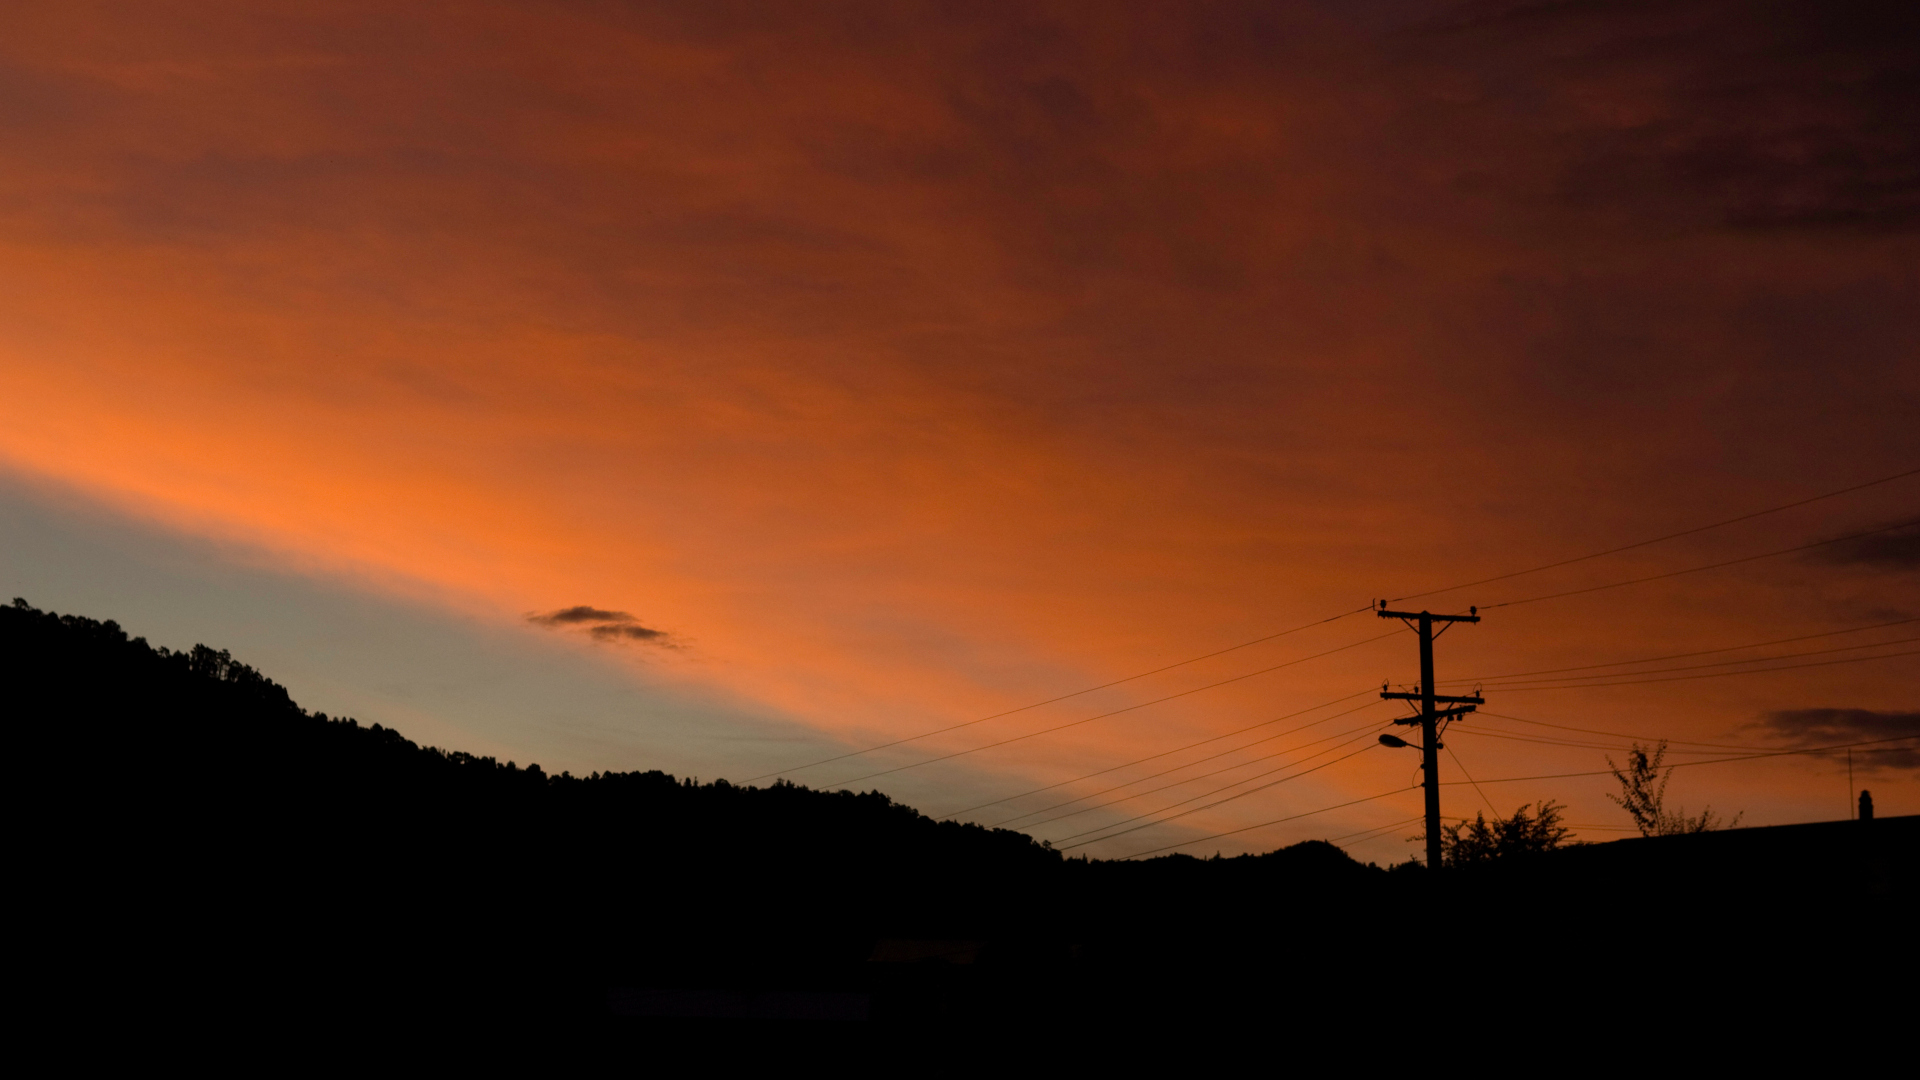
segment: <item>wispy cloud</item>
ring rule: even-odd
[[[1768,731],[1785,737],[1799,745],[1830,745],[1909,736],[1920,737],[1920,711],[1878,711],[1865,709],[1828,707],[1778,710],[1767,713],[1758,726]],[[1920,742],[1901,745],[1857,748],[1853,751],[1856,767],[1907,769],[1920,768]]]
[[[549,612],[527,615],[528,622],[554,629],[581,629],[596,640],[621,643],[638,643],[667,648],[680,648],[679,643],[668,632],[642,625],[635,616],[628,612],[598,608],[588,605],[578,605]]]

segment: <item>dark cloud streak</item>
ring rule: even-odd
[[[594,640],[617,643],[640,643],[669,648],[679,648],[678,644],[667,632],[642,625],[632,613],[584,605],[578,605],[549,612],[527,615],[528,622],[550,628],[577,628],[585,630]]]
[[[1761,728],[1776,735],[1786,737],[1798,745],[1825,745],[1909,736],[1920,738],[1920,711],[1901,711],[1887,712],[1856,708],[1823,707],[1772,711],[1759,723]],[[1920,745],[1856,748],[1853,752],[1856,768],[1920,769]]]
[[[1913,571],[1920,570],[1920,528],[1861,538],[1821,548],[1816,556],[1820,562],[1832,565],[1867,568],[1880,570]]]
[[[634,621],[635,617],[625,612],[596,608],[586,605],[573,606],[545,614],[528,616],[528,620],[545,625],[569,625],[585,623],[617,623]]]

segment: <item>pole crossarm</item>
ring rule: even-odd
[[[1376,609],[1377,617],[1386,618],[1415,619],[1425,618],[1433,622],[1466,622],[1477,623],[1482,620],[1477,614],[1461,615],[1447,615],[1433,614],[1426,612],[1402,612],[1383,609]]]
[[[1436,720],[1459,715],[1463,715],[1475,711],[1475,705],[1464,705],[1435,711],[1434,716]],[[1421,724],[1424,718],[1421,714],[1394,720],[1393,724],[1410,726]]]
[[[1476,705],[1485,703],[1483,698],[1479,696],[1471,696],[1427,695],[1420,693],[1391,692],[1383,691],[1381,695],[1382,699],[1397,699],[1401,700],[1445,702],[1447,703]]]

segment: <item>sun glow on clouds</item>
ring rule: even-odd
[[[115,20],[24,4],[0,44],[19,120],[5,131],[0,198],[0,456],[190,531],[244,537],[302,564],[509,621],[586,601],[639,620],[592,625],[665,630],[683,649],[631,649],[633,663],[728,687],[851,740],[899,737],[1363,603],[1369,598],[1668,526],[1885,471],[1915,456],[1911,246],[1899,192],[1784,171],[1775,133],[1695,92],[1670,52],[1609,68],[1609,30],[1580,20],[1414,24],[1393,33],[1306,7],[1221,4],[1192,15],[833,4],[807,17],[715,4],[618,9],[496,3],[445,14],[326,4],[267,19],[248,7],[146,5]],[[1035,776],[1151,750],[1234,717],[1327,699],[1406,668],[1405,656],[1358,649],[1322,665],[978,759],[985,770]],[[1629,641],[1731,637],[1787,600],[1731,595],[1711,614],[1683,596],[1595,601],[1577,629],[1516,616],[1486,663],[1509,671],[1544,649],[1616,650]],[[1827,137],[1898,162],[1911,146],[1881,128],[1876,100],[1803,94],[1790,70],[1764,88],[1825,116]],[[1792,586],[1796,618],[1844,620],[1871,589],[1828,578]],[[1806,707],[1888,708],[1884,673],[1801,685]],[[1668,725],[1718,731],[1763,703],[1651,705]],[[1735,84],[1743,48],[1730,45],[1690,70]],[[1737,185],[1716,173],[1712,148],[1768,165]],[[1567,70],[1542,71],[1529,32],[1550,34]],[[1716,42],[1712,12],[1688,10],[1682,30]],[[1088,711],[1157,694],[1151,683],[1087,703]],[[1299,641],[1299,654],[1345,643],[1344,628]],[[1878,45],[1846,39],[1864,66],[1891,62]]]

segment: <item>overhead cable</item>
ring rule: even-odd
[[[1363,798],[1252,825],[1246,826],[1135,853],[1122,857],[1126,860],[1134,859],[1265,827],[1348,807],[1374,801],[1407,792],[1420,790],[1420,785],[1410,785]]]
[[[1116,686],[1267,642],[1370,610],[1368,606],[1300,625],[1295,627],[1147,671],[980,718],[830,757],[802,765],[757,776],[743,782],[750,783],[870,753],[1023,712]]]
[[[1314,767],[1226,797],[1217,801],[1145,822],[1120,831],[1067,845],[1056,845],[1056,850],[1065,850],[1105,841],[1136,831],[1210,809],[1295,779],[1372,750],[1380,744],[1371,742],[1357,750]],[[1249,781],[1242,780],[1229,787]]]
[[[1833,498],[1920,474],[1919,467],[1850,487],[1708,524],[1621,546],[1527,569],[1498,575],[1456,585],[1396,598],[1389,602],[1398,602],[1430,596],[1558,568],[1711,530]]]
[[[1879,739],[1817,747],[1754,754],[1699,761],[1679,762],[1664,767],[1669,769],[1702,765],[1756,760],[1777,757],[1816,754],[1920,738],[1920,733]],[[1613,775],[1613,770],[1605,770],[1494,779],[1478,782],[1484,784],[1538,780]],[[1456,786],[1467,781],[1440,781],[1440,786]]]
[[[1115,821],[1107,823],[1076,833],[1057,838],[1056,843],[1060,841],[1073,840],[1122,825],[1127,824],[1166,813],[1166,811],[1203,799],[1209,798],[1219,793],[1272,775],[1278,772],[1284,772],[1290,769],[1296,768],[1308,761],[1350,746],[1354,743],[1366,740],[1366,734],[1362,734],[1357,738],[1351,738],[1344,742],[1317,752],[1301,760],[1284,764],[1254,775],[1230,782],[1204,792],[1177,801],[1158,808]],[[1314,767],[1271,782],[1236,794],[1211,805],[1217,805],[1240,797],[1310,773],[1374,747],[1377,743],[1369,742],[1362,750],[1351,753]],[[1157,819],[1163,821],[1190,813],[1207,807],[1199,807],[1181,813]],[[1367,734],[1373,733],[1381,724],[1366,729]],[[1148,826],[1158,822],[1147,822]],[[1146,824],[1137,827],[1145,828]],[[1120,835],[1120,833],[1113,833],[1112,835]]]
[[[1356,845],[1379,835],[1423,820],[1423,814],[1386,825],[1330,839],[1325,841],[1343,849]]]
[[[1578,741],[1562,738],[1540,737],[1489,729],[1481,725],[1461,726],[1457,733],[1539,745],[1567,748],[1628,752],[1633,748],[1629,745],[1610,744],[1587,741]],[[1688,749],[1670,746],[1669,751],[1676,754],[1705,755],[1723,753],[1725,749]],[[1750,750],[1771,750],[1777,747],[1741,747]]]
[[[1441,744],[1460,770],[1462,775],[1466,777],[1469,783],[1473,783],[1473,779],[1467,771],[1464,766],[1451,747]],[[1476,782],[1473,787],[1486,803],[1489,810],[1495,813],[1496,818],[1500,816],[1490,799]]]
[[[1541,669],[1524,672],[1439,680],[1442,685],[1456,685],[1519,678],[1535,675],[1557,674],[1611,667],[1624,667],[1661,661],[1687,658],[1836,636],[1920,622],[1920,616],[1901,619],[1855,627],[1734,646],[1642,658],[1634,660],[1584,665],[1553,669]]]
[[[1385,634],[1219,681],[1081,719],[974,747],[875,772],[838,782],[834,786],[842,787],[878,777],[960,757],[1071,728],[1251,678],[1379,641],[1403,631],[1396,630]]]
[[[1169,750],[1160,752],[1070,779],[939,815],[938,820],[950,819],[985,808],[1065,786],[1177,753],[1311,712],[1358,697],[1375,693],[1374,689],[1370,686],[1365,690],[1300,710]],[[1279,734],[1284,736],[1327,721],[1343,713],[1325,717]]]
[[[1901,522],[1847,535],[1777,550],[1685,569],[1604,584],[1480,606],[1482,611],[1585,594],[1727,567],[1798,552],[1905,528],[1920,524],[1920,518]]]
[[[1512,677],[1510,681],[1480,680],[1480,684],[1502,690],[1519,688],[1530,683],[1558,683],[1570,685],[1584,684],[1588,680],[1607,680],[1719,667],[1760,664],[1780,660],[1880,648],[1920,641],[1920,636],[1775,655],[1633,671],[1609,672],[1591,675],[1568,675],[1551,678],[1526,678]]]
[[[1749,675],[1864,662],[1919,655],[1920,649],[1874,656],[1857,657],[1737,671],[1671,676],[1649,679],[1622,679],[1618,681],[1595,683],[1569,683],[1541,686],[1509,686],[1495,688],[1504,693],[1511,693],[1569,689],[1584,689]]]
[[[1368,797],[1179,842],[1125,856],[1122,859],[1134,859],[1310,816],[1368,802],[1419,789],[1419,785],[1410,785]],[[1754,760],[1762,758],[1819,753],[1920,738],[1920,735],[1904,735],[1890,738],[1773,753],[1732,757],[1710,761],[1683,762],[1665,767],[1675,768],[1699,765]],[[1505,778],[1479,782],[1492,783],[1605,775],[1612,775],[1612,770]],[[1441,781],[1441,786],[1456,786],[1466,781]]]
[[[1013,822],[1160,778],[1224,756],[1228,756],[1284,737],[1328,721],[1379,705],[1381,701],[1377,699],[1306,724],[1259,739],[1115,785],[1097,792],[1093,792],[1003,819],[996,827],[1005,827]],[[1303,749],[1360,730],[1356,729],[1327,736],[1293,747],[1252,758],[1226,768],[1233,768]],[[1219,773],[1225,769],[1186,778],[1175,783],[1181,784]],[[1152,792],[1142,792],[1116,801],[1139,797]],[[1157,787],[1151,791],[1165,790]]]
[[[1370,723],[1337,733],[1294,747],[1258,756],[1205,773],[1198,774],[1157,787],[1089,806],[1075,811],[1019,826],[1011,826],[1012,822],[1044,813],[1088,799],[1097,798],[1102,795],[1181,770],[1199,762],[1194,762],[1125,784],[1117,785],[1104,791],[1088,795],[1078,799],[1067,800],[1049,807],[1007,819],[996,827],[1034,828],[1047,823],[1062,820],[1108,806],[1114,805],[1192,783],[1251,765],[1296,753],[1320,743],[1342,738],[1364,731],[1371,732],[1383,725]],[[1319,755],[1317,753],[1292,764],[1300,764]],[[1367,708],[1380,703],[1372,702],[1359,708]],[[1228,751],[1214,757],[1222,756],[1236,751]],[[1331,752],[1334,747],[1318,753]],[[1361,711],[1357,708],[1347,712]]]
[[[1070,699],[1234,652],[1371,610],[1372,604],[1237,644],[1132,675],[968,721],[928,731],[750,778],[743,783],[752,783],[891,748]],[[1760,517],[1876,486],[1919,474],[1920,469],[1912,469],[1854,486],[1694,528],[1557,562],[1447,587],[1397,598],[1394,602],[1434,595],[1521,576],[1614,554]],[[1900,527],[1888,528],[1765,554],[1718,564],[1586,589],[1496,604],[1491,607],[1512,606],[1690,573],[1810,548]],[[845,783],[857,782],[886,773],[874,773]],[[975,807],[955,813],[966,813]]]
[[[1660,742],[1709,747],[1716,749],[1766,750],[1783,749],[1778,747],[1756,747],[1733,744],[1723,744],[1665,737],[1638,735],[1563,725],[1488,711],[1483,707],[1477,710],[1477,715],[1515,721],[1537,726],[1577,732],[1652,743]]]

